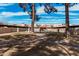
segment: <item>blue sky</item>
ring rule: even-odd
[[[23,9],[19,7],[17,3],[0,3],[0,22],[8,24],[31,24],[31,20],[29,15],[28,15],[27,11],[25,12],[23,12]],[[57,10],[58,8],[58,12],[53,13],[53,12],[49,14],[45,13],[44,10],[44,6],[41,6],[40,8],[39,4],[36,4],[36,8],[37,12],[36,12],[38,16],[39,14],[40,20],[34,23],[39,24],[65,24],[65,6],[60,4],[58,4],[52,3],[54,4],[50,4],[53,5]],[[70,12],[69,10],[70,21],[70,24],[77,25],[79,24],[79,4],[78,4],[74,5],[74,6],[69,8]],[[29,10],[29,7],[28,8]]]

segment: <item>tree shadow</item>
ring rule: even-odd
[[[63,40],[63,37],[62,36],[58,37],[58,33],[55,33],[51,34],[46,34],[47,39],[42,41],[37,45],[35,45],[37,46],[28,51],[24,51],[15,55],[20,56],[58,56],[65,55],[63,56],[69,55],[65,53],[61,50],[60,50],[57,48],[58,44],[57,43],[62,40]],[[55,47],[51,49],[55,49],[57,50],[53,50],[46,48],[48,46],[50,47],[48,48],[53,47]],[[59,47],[63,49],[65,48]],[[61,35],[62,35],[62,34],[61,33]]]
[[[15,35],[14,37],[8,37],[4,39],[8,39],[9,38],[9,42],[8,40],[4,41],[0,41],[1,46],[6,47],[10,47],[14,46],[19,45],[19,47],[17,47],[19,51],[14,55],[17,56],[67,56],[74,55],[78,55],[79,51],[78,49],[79,49],[77,46],[79,45],[75,43],[79,40],[78,39],[74,41],[71,39],[68,43],[64,41],[64,37],[67,36],[63,33],[45,33],[47,34],[41,37],[44,39],[40,39],[42,38],[35,35],[24,35],[26,34],[22,35],[24,34],[20,35]],[[35,45],[36,46],[27,51],[23,50],[22,51],[19,49],[23,48],[24,49],[28,46],[26,45],[32,44],[36,42],[39,41],[39,43]],[[66,48],[69,50],[64,49]],[[69,52],[72,51],[72,53]],[[47,38],[44,38],[45,37]],[[62,41],[64,42],[61,42]],[[20,47],[22,48],[19,48]]]

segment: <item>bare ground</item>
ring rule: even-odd
[[[21,34],[15,35],[11,36],[13,35],[0,36],[0,55],[3,56],[70,56],[74,55],[75,56],[79,56],[79,35],[74,35],[67,38],[66,39],[65,34],[61,33],[46,33],[45,35],[37,34]]]

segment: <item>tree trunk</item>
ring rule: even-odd
[[[32,5],[32,20],[31,27],[31,31],[34,32],[34,28],[35,16],[35,6],[33,2]]]
[[[68,36],[69,32],[69,3],[65,3],[65,10],[66,22],[66,33]]]

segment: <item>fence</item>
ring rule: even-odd
[[[21,26],[9,25],[0,25],[0,34],[5,33],[18,32],[24,31],[28,31],[28,27],[26,26]]]
[[[29,31],[31,27],[25,26],[21,26],[9,25],[0,25],[0,34],[5,33],[18,32],[25,31]],[[67,28],[64,26],[62,27],[48,27],[45,29],[55,29],[59,32],[60,30],[63,31],[61,30]],[[69,28],[78,28],[79,26],[79,25],[75,25],[73,26],[69,26]],[[36,30],[36,28],[40,29],[40,27],[35,27]]]

